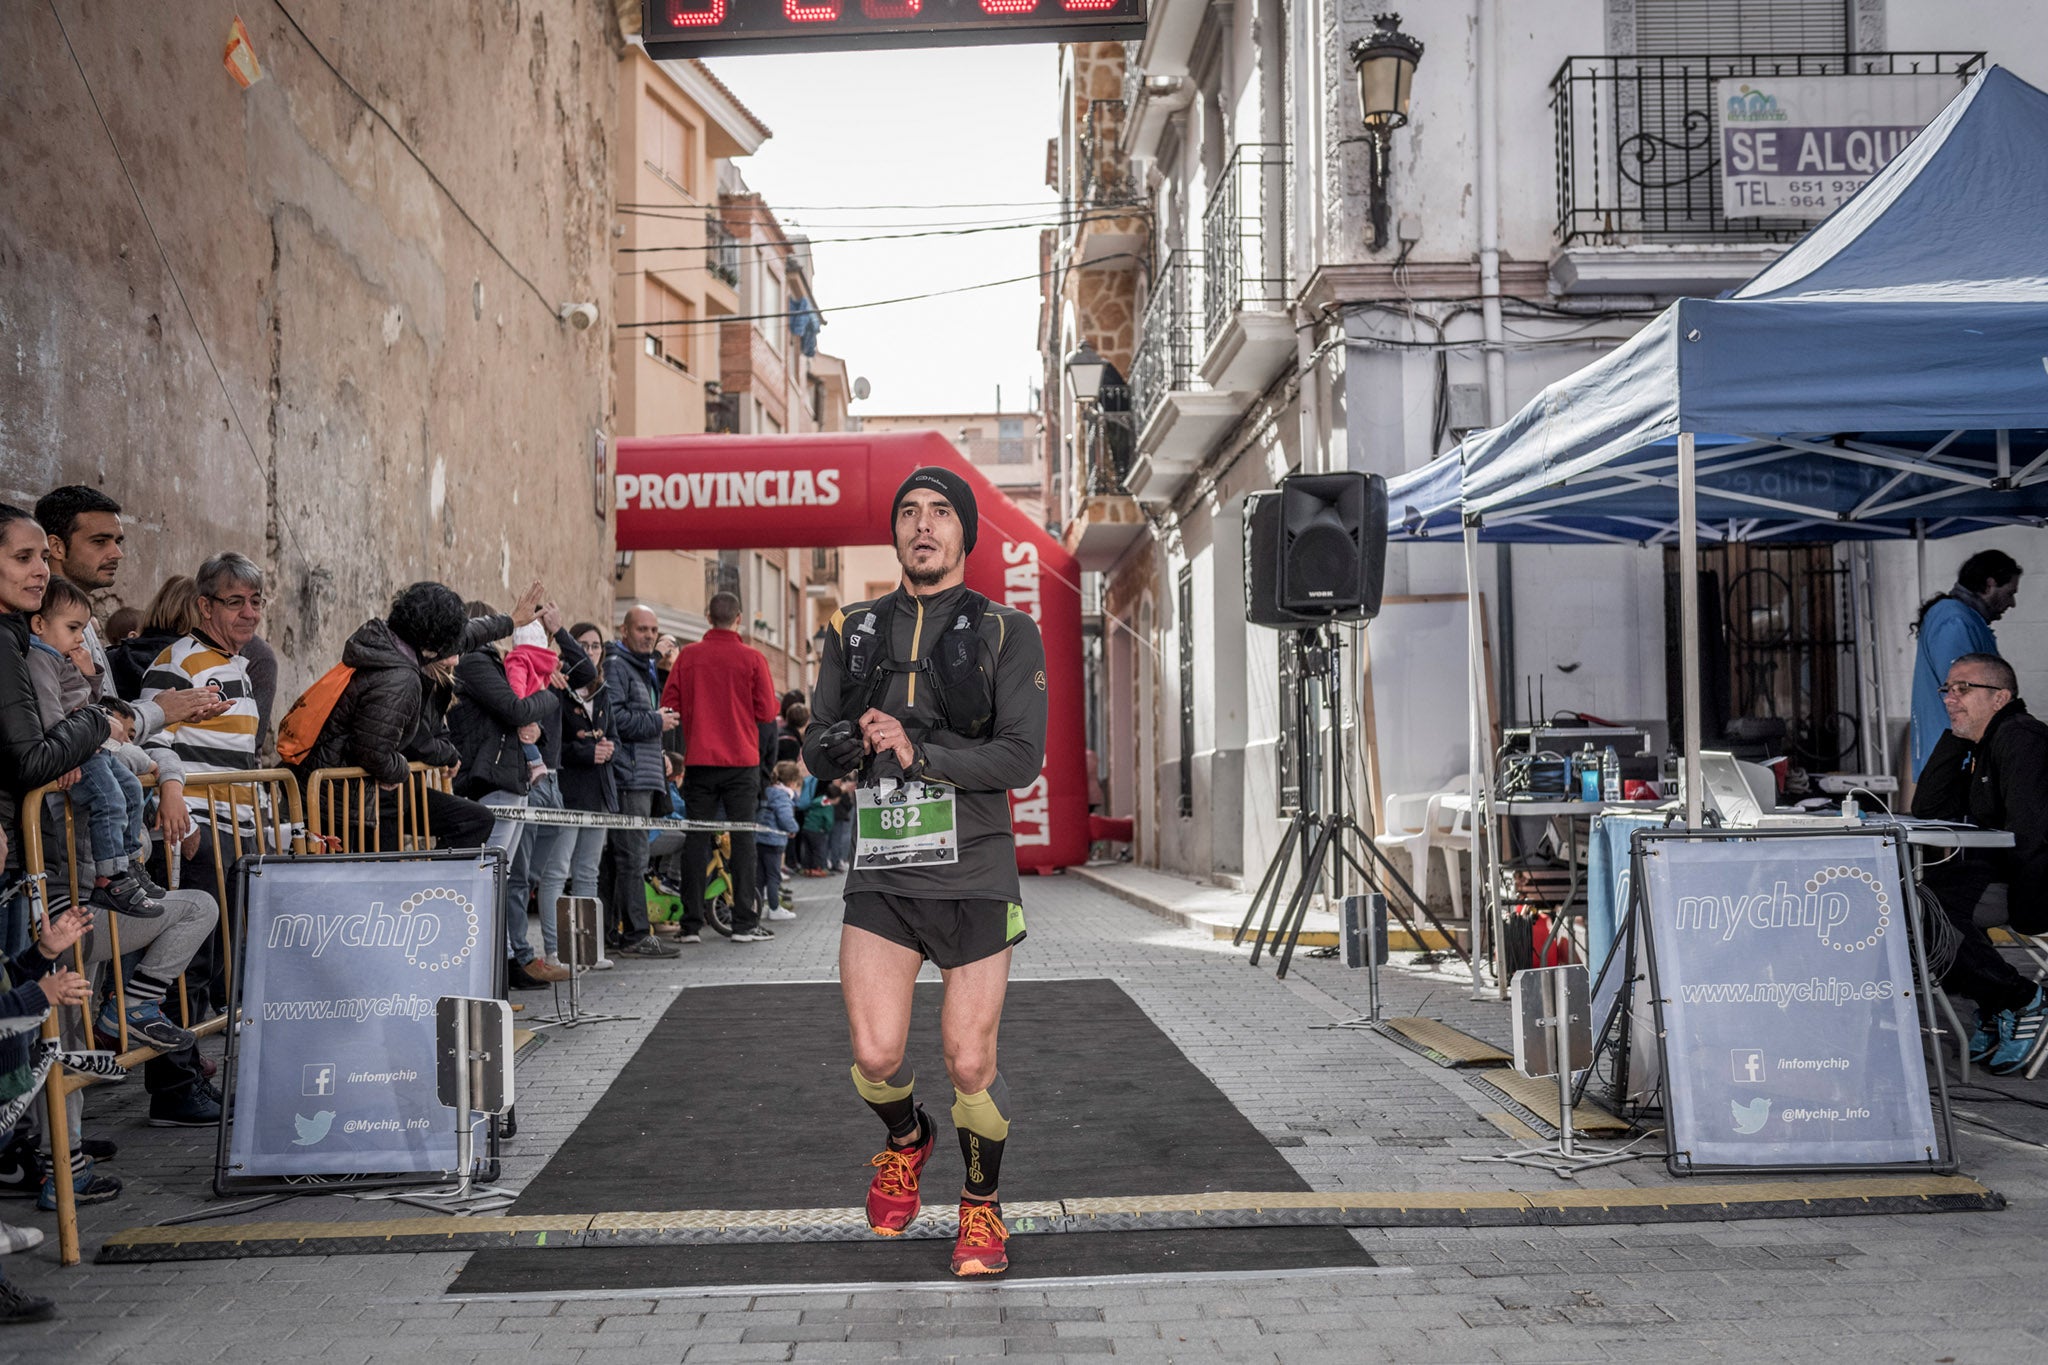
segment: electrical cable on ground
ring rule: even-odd
[[[1956,1095],[1965,1090],[1977,1092],[1976,1098],[2007,1101],[2039,1109],[2048,1110],[2048,1102],[1983,1084],[1971,1082],[1954,1084],[1950,1088],[1951,1095]]]
[[[2048,1143],[2020,1135],[1986,1118],[1960,1110],[1952,1110],[1953,1116],[1966,1123],[1989,1130],[2009,1140],[2031,1147],[2048,1150]]]

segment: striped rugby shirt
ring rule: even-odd
[[[249,771],[261,766],[257,746],[260,715],[246,657],[228,654],[196,630],[178,639],[158,656],[144,677],[140,698],[149,702],[166,690],[214,687],[231,703],[228,710],[209,720],[171,724],[149,739],[149,747],[170,747],[191,771]]]

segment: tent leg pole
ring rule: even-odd
[[[1867,623],[1867,647],[1874,705],[1874,728],[1873,745],[1876,766],[1865,770],[1889,777],[1891,768],[1888,705],[1884,674],[1883,630],[1876,613],[1874,549],[1867,541],[1854,547],[1861,552],[1863,568],[1864,619]]]
[[[1703,789],[1700,761],[1701,735],[1701,643],[1699,639],[1699,583],[1695,443],[1694,433],[1682,431],[1678,436],[1678,539],[1682,684],[1683,763],[1686,825],[1690,829],[1701,829],[1703,822]]]
[[[1927,571],[1927,547],[1926,524],[1925,519],[1915,519],[1914,530],[1916,549],[1916,605],[1928,599]]]
[[[1494,860],[1490,768],[1484,752],[1489,739],[1485,702],[1485,657],[1480,585],[1478,526],[1468,522],[1463,529],[1468,621],[1468,794],[1473,804],[1473,884],[1470,916],[1474,999],[1498,999],[1505,979],[1502,926],[1499,919]],[[1490,962],[1492,981],[1488,984],[1478,964]]]

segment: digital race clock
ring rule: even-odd
[[[643,0],[642,38],[651,57],[663,59],[732,53],[1133,39],[1144,35],[1147,0]]]

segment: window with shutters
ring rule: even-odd
[[[641,132],[643,158],[648,166],[686,196],[696,197],[694,170],[697,130],[680,113],[663,101],[650,86],[642,103]]]
[[[1849,42],[1849,0],[1635,0],[1637,54],[1674,54],[1847,53]]]
[[[688,373],[694,368],[691,362],[695,336],[696,305],[651,277],[643,277],[641,312],[645,326],[644,347],[648,355],[675,369]]]
[[[1711,232],[1720,213],[1720,188],[1711,95],[1713,74],[1724,69],[1709,61],[1713,56],[1782,54],[1803,59],[1823,59],[1814,72],[1844,70],[1824,58],[1848,54],[1848,0],[1638,0],[1636,11],[1636,55],[1651,59],[1654,76],[1636,83],[1641,196],[1646,216],[1663,219],[1672,229]]]

